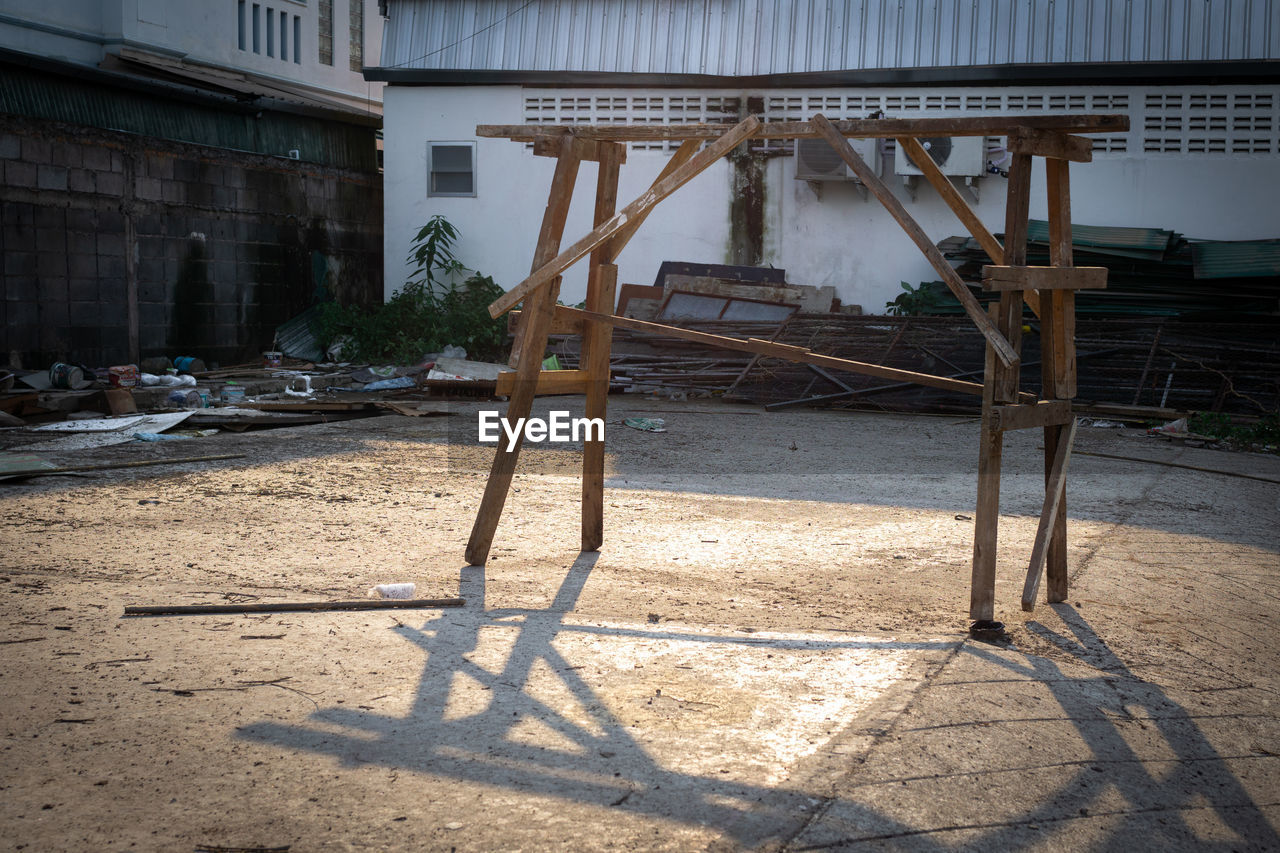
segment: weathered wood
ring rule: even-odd
[[[1107,267],[983,266],[982,271],[982,285],[985,290],[994,291],[1021,290],[1031,288],[1039,290],[1102,289],[1107,285]]]
[[[591,437],[584,441],[582,493],[581,546],[582,551],[596,551],[603,545],[603,517],[605,446],[603,439]],[[583,362],[587,378],[585,412],[587,418],[606,418],[609,387],[609,369],[612,326],[601,322],[589,322],[584,340]],[[617,265],[606,264],[593,271],[595,290],[588,293],[587,306],[600,308],[604,314],[613,308],[617,278]]]
[[[992,429],[1002,431],[1014,430],[1064,424],[1072,418],[1070,402],[1063,400],[1046,400],[1031,404],[996,405],[992,407],[991,418]]]
[[[1050,304],[1050,320],[1041,324],[1053,327],[1046,353],[1042,357],[1042,383],[1044,395],[1072,399],[1076,394],[1076,369],[1074,292],[1062,291],[1059,298],[1047,299]],[[1050,263],[1059,267],[1070,267],[1074,264],[1069,181],[1070,164],[1066,160],[1050,159],[1046,161],[1047,196],[1050,237]],[[1051,533],[1046,556],[1047,598],[1050,603],[1066,601],[1069,591],[1067,552],[1067,506],[1064,480],[1058,499],[1058,510]],[[1046,491],[1050,488],[1051,473],[1063,433],[1059,428],[1046,427],[1043,436]]]
[[[525,305],[525,316],[518,338],[522,355],[516,365],[516,382],[507,405],[506,416],[511,423],[529,416],[534,400],[542,358],[556,305],[557,287],[554,280],[548,279],[540,290],[530,294]],[[509,491],[523,440],[523,431],[510,446],[502,442],[496,450],[490,473],[464,555],[469,565],[484,565]],[[571,139],[565,137],[556,167],[535,259],[536,267],[539,259],[555,254],[567,215],[579,164]]]
[[[944,174],[917,139],[910,137],[898,137],[897,144],[903,148],[913,162],[919,167],[926,178],[991,258],[995,264],[1004,264],[1004,250],[1001,244],[969,206],[949,178]]]
[[[718,335],[656,323],[586,311],[565,306],[557,306],[557,311],[570,316],[578,316],[588,320],[599,320],[620,328],[692,341],[726,349],[747,352],[835,369],[881,377],[965,393],[981,394],[983,386],[977,383],[958,380],[814,353],[804,348],[758,339],[742,339]]]
[[[609,159],[618,164],[626,163],[626,146],[617,143],[573,136],[575,153],[579,160],[598,162]],[[536,137],[533,141],[533,152],[535,156],[559,157],[562,134],[544,134]]]
[[[582,336],[584,324],[581,318],[565,316],[557,313],[553,318],[549,331],[549,335],[565,335]],[[523,312],[519,310],[513,310],[508,315],[508,332],[515,335],[518,331],[520,322]]]
[[[1065,114],[1061,115],[956,117],[947,118],[879,119],[846,120],[833,123],[844,138],[862,138],[1006,135],[1022,127],[1080,133],[1112,133],[1129,130],[1129,117],[1122,114]],[[651,125],[478,125],[476,136],[528,142],[543,134],[564,132],[588,138],[615,141],[653,141],[657,140],[716,139],[724,133],[725,126],[714,124],[683,124]],[[778,139],[813,138],[821,135],[809,122],[766,122],[758,134],[761,138]]]
[[[1053,461],[1046,483],[1046,492],[1026,579],[1021,603],[1024,611],[1033,611],[1050,541],[1060,533],[1057,523],[1058,516],[1065,513],[1063,502],[1066,475],[1077,423],[1073,418],[1069,423],[1053,428],[1058,434]]]
[[[998,305],[999,319],[996,326],[1017,353],[1021,352],[1023,293],[1016,290],[1001,293]],[[998,364],[991,378],[996,384],[993,398],[995,402],[1006,403],[1015,403],[1019,398],[1020,374],[1020,362],[1009,365]]]
[[[589,376],[586,370],[545,370],[539,372],[534,379],[535,384],[534,395],[541,396],[563,394],[581,394],[587,391]],[[495,395],[511,397],[519,381],[517,371],[504,371],[498,374]]]
[[[465,606],[465,600],[461,598],[440,598],[436,599],[370,599],[304,602],[263,602],[192,605],[150,605],[128,606],[124,607],[124,616],[130,616],[263,613],[284,612],[320,612],[348,610],[421,609]]]
[[[575,262],[618,234],[637,216],[646,213],[694,177],[713,164],[739,144],[754,135],[761,125],[757,118],[748,117],[683,164],[605,223],[596,228],[553,259],[538,266],[537,270],[489,306],[490,315],[496,318],[512,308],[529,294],[561,273]]]
[[[650,190],[655,188],[675,171],[691,159],[701,144],[701,140],[686,140],[670,158],[651,185]],[[616,259],[647,218],[650,210],[637,215],[612,238],[607,243],[609,259]],[[616,205],[616,188],[615,190],[615,207]]]
[[[852,148],[836,126],[819,113],[810,122],[895,219],[933,266],[979,330],[996,351],[1001,362],[1007,365],[1017,364],[1018,355],[1007,339],[999,332],[959,276],[889,188]]]
[[[1027,237],[1032,157],[1026,154],[1012,154],[1007,185],[1005,220],[1005,266],[1026,266]]]
[[[1044,130],[1030,127],[1021,127],[1008,134],[1007,148],[1011,153],[1031,155],[1054,159],[1078,162],[1090,162],[1092,158],[1092,140],[1055,131]]]
[[[1003,440],[1003,432],[993,428],[991,415],[994,405],[995,371],[1000,362],[989,344],[985,349],[985,365],[978,470],[977,496],[975,510],[971,587],[970,618],[979,622],[993,620],[999,513],[999,501]],[[997,314],[998,306],[991,306],[992,316]]]
[[[581,550],[597,551],[603,543],[603,521],[605,449],[603,437],[595,438],[588,429],[588,436],[584,441],[581,493]],[[585,417],[606,420],[612,327],[600,322],[585,323],[581,363],[587,376]],[[614,311],[617,286],[617,267],[613,262],[624,243],[616,239],[603,244],[592,253],[586,299],[587,309],[608,314]],[[592,225],[598,226],[610,219],[616,211],[619,171],[618,162],[607,159],[600,163]]]

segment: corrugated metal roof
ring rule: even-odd
[[[1211,241],[1195,242],[1191,244],[1196,279],[1280,277],[1280,239],[1251,241]]]
[[[1280,59],[1280,12],[1270,0],[1077,0],[757,0],[391,0],[382,51],[381,68],[604,72],[741,76],[845,70],[1055,63],[1185,62]]]
[[[1112,254],[1143,258],[1161,259],[1179,235],[1169,230],[1137,227],[1080,225],[1072,223],[1072,241],[1074,245],[1089,247]],[[1047,244],[1049,240],[1049,225],[1047,221],[1032,219],[1028,225],[1028,240]]]

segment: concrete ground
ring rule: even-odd
[[[1007,644],[974,643],[965,634],[978,430],[974,419],[793,411],[613,398],[604,550],[578,554],[576,452],[542,446],[526,451],[486,569],[464,567],[462,554],[493,450],[475,445],[476,404],[457,405],[451,418],[389,418],[81,452],[76,463],[243,452],[234,462],[135,469],[0,485],[6,521],[0,563],[0,846],[18,850],[954,850],[1280,850],[1280,623],[1280,484],[1076,453],[1069,484],[1071,601],[1023,614],[1017,606],[1042,494],[1038,434],[1010,434],[1006,447],[996,616],[1010,625]],[[420,596],[464,596],[462,609],[123,618],[124,605],[359,598],[375,583],[415,581]],[[1280,479],[1280,458],[1175,447],[1135,431],[1080,428],[1077,448]],[[626,415],[665,417],[667,433],[643,433],[618,423]]]

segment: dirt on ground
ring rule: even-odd
[[[1007,642],[976,642],[966,634],[978,433],[977,419],[762,409],[633,399],[611,401],[603,549],[579,553],[579,451],[572,445],[526,447],[486,567],[466,567],[463,554],[494,450],[476,443],[476,403],[455,404],[449,417],[384,417],[160,443],[133,443],[49,458],[68,465],[242,453],[222,462],[115,470],[0,484],[6,521],[0,567],[0,687],[0,845],[15,850],[351,850],[1280,849],[1280,458],[1174,446],[1133,429],[1079,429],[1068,485],[1070,601],[1022,613],[1018,604],[1044,491],[1039,430],[1007,434],[995,614],[1009,625]],[[362,600],[373,585],[413,581],[418,598],[463,597],[456,608],[124,617],[126,605]],[[643,432],[621,425],[625,416],[663,417],[667,432]],[[33,440],[9,431],[6,448]],[[572,407],[551,397],[539,410]]]

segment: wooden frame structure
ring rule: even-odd
[[[680,338],[720,347],[982,396],[982,414],[970,606],[974,632],[1000,630],[993,620],[1001,456],[1005,430],[1040,427],[1044,430],[1045,498],[1022,597],[1023,610],[1033,609],[1042,574],[1047,576],[1048,601],[1064,601],[1067,595],[1065,484],[1074,430],[1070,401],[1075,395],[1074,296],[1077,289],[1106,287],[1106,269],[1073,267],[1070,215],[1069,162],[1090,162],[1092,141],[1077,134],[1127,131],[1125,115],[1012,116],[831,121],[819,114],[808,121],[765,123],[752,116],[735,125],[515,126],[480,125],[478,136],[533,143],[534,154],[557,159],[530,275],[489,307],[495,319],[523,302],[510,363],[515,372],[501,375],[498,392],[508,395],[507,419],[526,418],[537,394],[583,393],[587,418],[605,418],[612,328],[617,327]],[[754,338],[745,340],[615,316],[616,258],[656,205],[705,169],[751,138],[795,139],[823,137],[918,246],[986,339],[985,380],[980,384],[818,354],[807,349]],[[926,178],[996,263],[984,269],[984,287],[1000,296],[986,313],[933,243],[875,171],[848,145],[847,138],[893,137],[921,167]],[[1011,153],[1003,244],[987,229],[917,140],[924,137],[1006,135]],[[518,439],[510,449],[499,445],[466,550],[469,565],[485,564],[521,450]],[[679,140],[681,144],[647,192],[617,210],[618,177],[628,141]],[[581,549],[598,550],[603,541],[604,441],[586,441],[583,456]],[[1050,267],[1026,265],[1032,157],[1045,158],[1049,207]],[[567,248],[560,247],[580,162],[598,162],[593,230]],[[1040,317],[1042,399],[1018,390],[1023,302]],[[582,335],[582,368],[574,371],[541,371],[547,336],[554,331]],[[562,272],[589,255],[586,310],[556,305]]]

